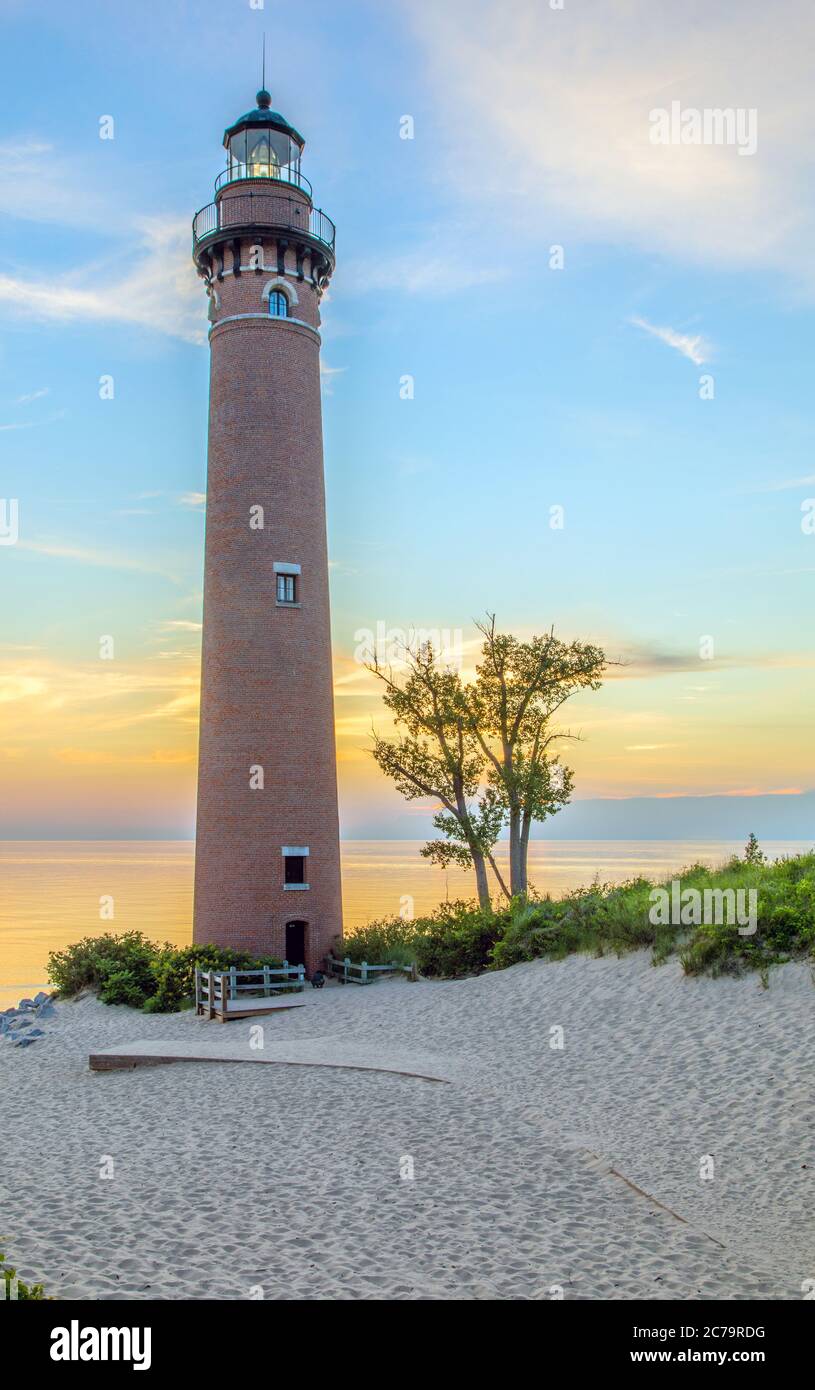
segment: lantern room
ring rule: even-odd
[[[223,135],[228,158],[226,181],[251,178],[276,179],[297,185],[301,184],[300,163],[304,140],[282,115],[271,110],[271,95],[263,88],[257,95],[257,107],[239,118]]]

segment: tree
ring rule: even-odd
[[[385,684],[384,702],[403,731],[391,742],[374,733],[373,756],[406,798],[431,797],[442,803],[432,822],[443,838],[428,842],[421,854],[444,868],[451,863],[474,867],[481,908],[490,908],[488,865],[506,897],[527,893],[530,827],[556,813],[572,797],[573,775],[553,745],[576,736],[552,726],[552,718],[569,697],[582,688],[598,689],[607,661],[602,649],[582,642],[563,643],[550,632],[527,642],[495,632],[495,615],[489,615],[486,623],[477,625],[485,640],[474,683],[464,683],[457,672],[441,665],[430,643],[403,652],[408,674],[402,685],[376,659],[366,667]],[[510,873],[508,886],[495,861],[494,847],[504,827],[509,829]]]
[[[765,864],[767,860],[765,855],[761,849],[755,833],[751,831],[745,848],[744,857],[745,862],[750,865],[756,866]]]
[[[494,613],[476,627],[483,634],[482,661],[476,668],[476,681],[466,689],[470,731],[483,755],[488,783],[505,812],[510,842],[510,894],[526,894],[528,883],[528,845],[532,823],[545,820],[570,800],[574,778],[552,747],[558,741],[575,737],[570,732],[551,728],[551,719],[570,696],[583,688],[598,689],[608,662],[601,648],[576,641],[567,644],[555,638],[553,629],[546,635],[523,642],[510,635],[497,634]]]
[[[404,732],[391,742],[374,733],[373,757],[407,800],[430,796],[440,802],[442,807],[433,820],[445,839],[429,842],[421,854],[444,867],[453,862],[474,867],[480,907],[489,911],[491,904],[487,867],[488,862],[506,891],[492,853],[505,818],[498,794],[490,787],[480,795],[484,760],[471,732],[467,703],[459,673],[441,665],[430,642],[413,651],[404,649],[407,676],[402,686],[396,681],[390,668],[382,668],[377,658],[366,667],[385,685],[383,700]]]

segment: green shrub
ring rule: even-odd
[[[573,952],[616,953],[651,946],[655,964],[676,952],[687,974],[738,974],[745,970],[759,970],[764,976],[772,965],[815,954],[815,852],[769,863],[752,836],[743,859],[734,857],[717,870],[695,863],[672,877],[681,881],[681,888],[710,889],[756,890],[757,931],[742,935],[737,924],[657,925],[650,922],[653,883],[641,877],[616,886],[594,884],[557,900],[533,898],[512,904],[507,925],[492,951],[493,968],[500,968],[537,957],[560,958]],[[660,886],[670,889],[671,880]]]
[[[431,914],[408,923],[398,919],[375,922],[345,938],[341,951],[355,960],[415,962],[423,975],[453,977],[506,967],[538,958],[559,959],[576,952],[600,955],[650,948],[655,965],[676,953],[686,973],[733,974],[755,969],[765,978],[770,967],[790,958],[815,957],[815,852],[768,863],[753,836],[743,858],[733,857],[717,869],[694,863],[660,886],[641,876],[617,885],[594,883],[557,899],[532,895],[485,914],[473,903],[444,904]],[[683,889],[754,889],[757,894],[757,931],[743,936],[737,923],[698,925],[652,923],[653,887],[669,888],[675,877]]]
[[[146,996],[134,972],[129,969],[117,969],[111,968],[104,973],[99,990],[99,999],[106,1004],[121,1004],[140,1009],[146,1002]]]
[[[197,967],[203,970],[225,970],[234,966],[238,971],[281,965],[280,961],[272,957],[256,958],[247,953],[205,944],[179,948],[150,942],[137,930],[117,936],[109,934],[85,939],[49,956],[48,974],[61,996],[71,997],[87,987],[97,990],[101,1001],[108,1004],[124,1004],[153,1013],[172,1012],[191,1005],[194,995],[194,972]]]
[[[484,913],[475,903],[457,902],[442,905],[428,918],[419,919],[415,924],[416,930],[415,944],[417,965],[422,974],[430,976],[454,977],[480,973],[490,966],[493,949],[501,934],[505,919],[501,914]]]
[[[16,1288],[16,1296],[18,1300],[34,1300],[38,1301],[45,1300],[45,1295],[43,1285],[39,1284],[28,1286],[22,1280],[18,1280]],[[0,1273],[5,1285],[3,1295],[6,1300],[10,1300],[12,1295],[12,1285],[16,1275],[15,1269],[5,1263],[5,1256],[0,1250]]]
[[[235,967],[238,971],[262,968],[266,965],[279,967],[283,962],[272,957],[257,958],[245,952],[239,952],[229,948],[220,948],[211,944],[200,944],[182,948],[165,947],[153,962],[154,993],[145,1006],[149,1012],[173,1012],[182,1008],[194,998],[194,976],[196,968],[206,971],[220,971]]]
[[[574,890],[561,899],[529,897],[512,903],[506,929],[493,949],[493,968],[504,968],[515,963],[540,957],[559,959],[576,952],[621,954],[626,951],[651,946],[662,959],[672,946],[672,930],[653,925],[649,918],[651,882],[637,878],[620,885],[604,885],[596,882],[586,888]]]
[[[347,957],[356,964],[365,961],[370,964],[387,964],[393,962],[402,965],[412,964],[416,958],[415,942],[416,932],[414,922],[397,917],[393,919],[382,919],[355,930],[341,940],[336,940],[332,953],[339,959]]]
[[[455,902],[442,904],[431,915],[407,921],[400,918],[378,920],[345,936],[335,947],[335,954],[348,957],[355,962],[366,961],[370,964],[386,964],[392,962],[404,965],[415,963],[423,975],[452,977],[481,972],[488,967],[492,948],[500,932],[502,919],[499,915],[485,914],[473,903]]]
[[[111,974],[117,971],[131,971],[135,985],[145,997],[152,992],[152,960],[160,948],[148,941],[140,931],[129,931],[117,936],[109,933],[93,938],[86,938],[62,951],[51,952],[48,962],[48,975],[60,994],[71,997],[86,988],[100,989]]]

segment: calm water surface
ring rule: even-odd
[[[0,1008],[47,983],[46,966],[48,952],[65,946],[85,935],[138,928],[152,939],[186,945],[191,939],[193,848],[192,841],[7,841],[0,843]],[[419,857],[420,841],[345,841],[341,847],[346,931],[379,917],[397,915],[403,898],[411,896],[416,915],[430,909],[446,898],[473,897],[472,875],[456,868],[445,873]],[[591,882],[594,877],[616,883],[640,873],[657,878],[695,861],[716,864],[744,845],[726,841],[537,841],[530,845],[530,874],[538,890],[557,894]],[[772,857],[811,849],[808,842],[769,842],[762,847]],[[100,898],[106,894],[114,899],[114,920],[100,921]]]

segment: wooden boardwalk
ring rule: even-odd
[[[262,1048],[251,1048],[248,1037],[226,1039],[219,1029],[219,1038],[202,1038],[187,1042],[153,1040],[124,1044],[89,1054],[90,1069],[96,1071],[117,1070],[179,1062],[237,1062],[334,1068],[386,1072],[445,1083],[453,1081],[453,1073],[443,1059],[400,1049],[330,1038],[306,1039],[298,1041],[268,1043]]]
[[[219,1003],[213,1014],[222,1022],[237,1018],[243,1018],[305,1007],[307,1001],[301,997],[271,997],[266,999],[256,996],[228,999]]]
[[[290,967],[285,961],[280,967],[265,966],[256,970],[239,970],[235,967],[222,971],[209,971],[195,970],[195,1010],[197,1015],[205,1014],[210,1020],[217,1018],[222,1024],[234,1018],[266,1014],[293,1007],[302,1007],[306,1000],[283,995],[282,991],[293,990],[301,994],[305,986],[305,971],[302,965]]]

